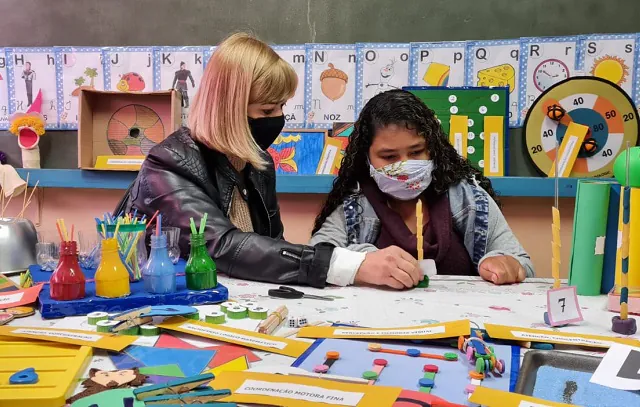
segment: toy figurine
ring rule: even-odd
[[[41,136],[45,134],[45,127],[46,121],[44,117],[41,113],[42,97],[42,91],[39,91],[36,98],[30,106],[26,113],[16,113],[10,117],[10,126],[9,131],[18,137],[18,143],[22,151],[22,160],[24,168],[40,168],[40,153],[38,144]]]

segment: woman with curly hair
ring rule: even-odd
[[[361,284],[387,286],[397,289],[413,287],[422,279],[423,272],[417,262],[416,205],[419,198],[423,203],[423,258],[442,275],[478,275],[495,284],[517,283],[535,274],[530,258],[513,234],[499,208],[490,181],[458,154],[449,142],[433,112],[413,94],[400,90],[392,90],[375,96],[365,105],[356,123],[338,175],[323,207],[315,222],[311,244],[330,244],[336,247],[332,255],[330,271],[334,282],[342,285]]]

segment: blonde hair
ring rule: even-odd
[[[189,126],[194,139],[228,156],[240,158],[258,169],[264,169],[266,165],[261,150],[252,137],[248,123],[247,106],[252,103],[284,103],[294,95],[297,85],[297,76],[293,68],[265,43],[247,33],[236,33],[224,40],[215,51],[208,63],[199,88],[192,103],[189,116]]]

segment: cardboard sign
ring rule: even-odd
[[[559,148],[559,162],[553,164],[548,175],[550,177],[555,177],[555,169],[557,164],[559,177],[569,177],[577,158],[580,149],[589,130],[587,126],[580,125],[572,121],[569,125],[565,135]]]
[[[484,176],[504,176],[504,117],[498,116],[485,116],[484,121],[484,142],[485,146],[484,153]]]
[[[307,338],[330,338],[373,339],[433,339],[446,338],[469,335],[470,329],[470,324],[468,320],[457,321],[412,327],[394,328],[362,328],[340,327],[331,327],[311,326],[302,328],[299,332],[297,336]]]
[[[294,357],[299,357],[310,347],[311,343],[288,339],[230,327],[210,324],[200,321],[189,320],[181,317],[173,317],[157,325],[161,328],[180,332],[239,345],[268,352]]]
[[[591,378],[590,382],[616,389],[637,391],[640,390],[640,348],[617,344],[613,344],[602,360]]]
[[[264,373],[242,372],[230,372],[226,371],[217,376],[211,384],[216,388],[231,390],[232,395],[219,401],[224,402],[230,402],[273,405],[288,407],[316,406],[321,407],[333,406],[356,407],[374,406],[379,407],[391,407],[402,390],[396,387],[372,386],[361,384],[355,384],[312,378]]]
[[[120,351],[133,343],[138,338],[135,336],[123,336],[112,334],[106,334],[95,332],[89,332],[81,330],[63,329],[32,327],[20,327],[0,326],[0,336],[7,336],[29,338],[52,342],[68,343],[69,344],[90,346],[90,347],[116,351]]]
[[[640,347],[640,340],[627,338],[622,338],[594,335],[570,333],[527,328],[498,325],[486,323],[485,328],[490,337],[494,339],[501,339],[519,341],[526,341],[550,343],[578,346],[601,348],[608,348],[616,343]]]
[[[569,407],[572,405],[568,404],[547,401],[528,396],[523,395],[516,393],[511,393],[493,389],[479,385],[468,400],[473,403],[487,407]]]
[[[579,305],[575,286],[570,286],[553,289],[547,291],[547,310],[549,321],[551,326],[558,326],[567,324],[580,322],[584,319]]]
[[[34,303],[37,299],[40,291],[42,288],[43,284],[38,284],[38,285],[25,289],[21,290],[11,291],[6,293],[0,294],[0,309],[5,309]]]

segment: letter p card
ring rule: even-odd
[[[547,310],[550,326],[556,326],[565,325],[571,323],[576,323],[581,322],[583,318],[580,307],[579,305],[575,286],[571,286],[567,287],[563,287],[547,291]]]

